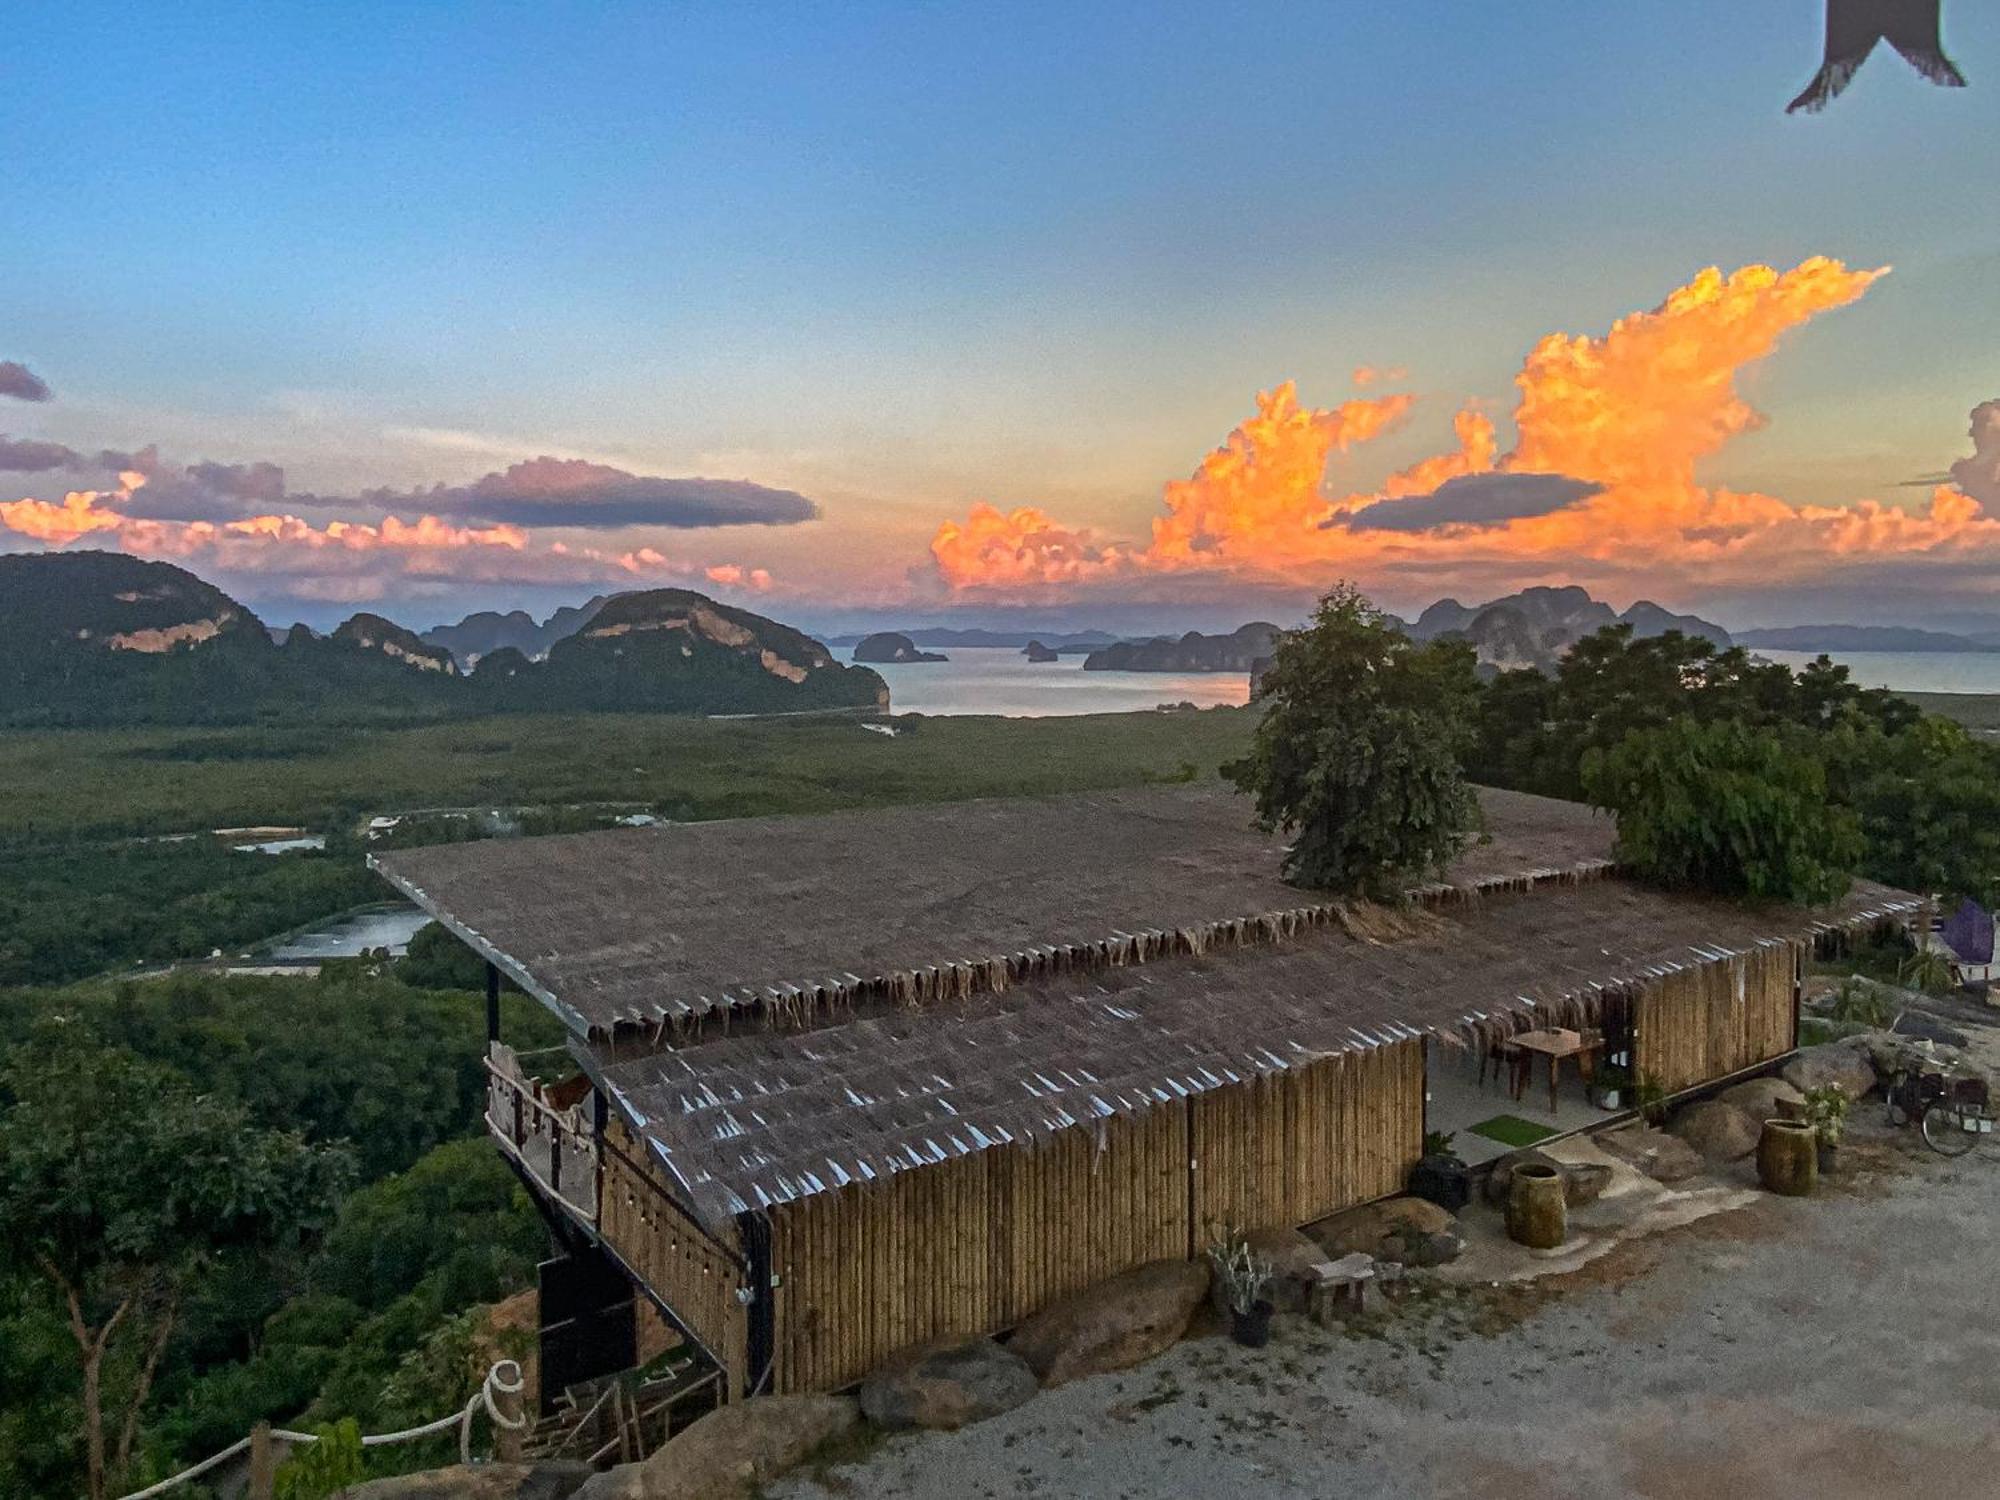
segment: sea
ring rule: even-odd
[[[1016,647],[941,647],[948,661],[928,663],[870,664],[890,685],[893,712],[938,715],[1060,716],[1151,710],[1163,705],[1240,706],[1248,701],[1248,672],[1206,673],[1083,671],[1083,654],[1064,655],[1053,663],[1030,663]],[[841,648],[837,654],[851,661],[852,648]]]
[[[1861,687],[1885,687],[1901,691],[1974,694],[2000,694],[2000,652],[1911,652],[1831,651],[1824,654],[1849,668],[1851,679]],[[1798,670],[1823,653],[1753,648],[1753,654]]]

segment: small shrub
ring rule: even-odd
[[[275,1500],[323,1500],[367,1477],[360,1430],[354,1418],[314,1428],[319,1441],[303,1446],[278,1469],[274,1477]]]
[[[1844,981],[1834,993],[1825,1010],[1826,1018],[1835,1022],[1856,1023],[1864,1029],[1885,1029],[1893,1023],[1896,1013],[1892,1000],[1879,986],[1857,974]]]
[[[1845,1088],[1837,1082],[1804,1090],[1804,1120],[1813,1126],[1819,1144],[1831,1147],[1840,1144],[1851,1102]]]
[[[1899,978],[1904,985],[1930,995],[1944,995],[1953,988],[1953,968],[1951,960],[1945,953],[1933,948],[1922,948],[1912,953],[1903,963],[1899,971]]]

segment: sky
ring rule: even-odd
[[[1679,0],[1664,6],[1405,4],[874,6],[78,4],[10,15],[0,92],[0,550],[108,547],[177,561],[281,623],[374,609],[420,628],[480,607],[546,609],[612,589],[689,586],[813,627],[1019,620],[1150,629],[1295,619],[1329,583],[1353,578],[1391,609],[1572,581],[1621,606],[1643,596],[1740,626],[1839,619],[2000,629],[2000,7],[1945,0],[1945,43],[1972,86],[1936,89],[1884,46],[1822,115],[1783,113],[1820,62],[1820,0]]]

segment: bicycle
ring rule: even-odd
[[[1946,1157],[1962,1157],[1995,1129],[1988,1086],[1981,1077],[1953,1077],[1949,1066],[1943,1070],[1925,1070],[1914,1066],[1897,1071],[1886,1089],[1888,1123],[1901,1127],[1915,1121],[1928,1147]]]

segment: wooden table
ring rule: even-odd
[[[1513,1096],[1518,1103],[1530,1080],[1533,1054],[1541,1054],[1548,1059],[1549,1105],[1552,1114],[1557,1111],[1559,1070],[1563,1059],[1576,1057],[1579,1078],[1588,1089],[1589,1083],[1588,1068],[1593,1064],[1598,1045],[1572,1030],[1554,1028],[1516,1034],[1508,1040],[1523,1054],[1522,1065],[1515,1073]]]

